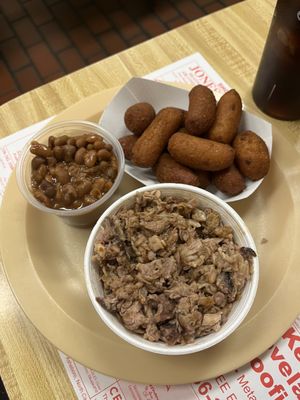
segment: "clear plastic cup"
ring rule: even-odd
[[[119,186],[121,182],[124,173],[125,161],[123,150],[117,138],[107,131],[103,129],[97,124],[86,121],[65,121],[47,126],[36,134],[25,147],[18,161],[16,169],[17,182],[20,190],[27,201],[38,210],[61,217],[64,222],[70,225],[83,227],[92,225],[98,219],[101,214],[112,202],[112,196]],[[30,151],[30,146],[32,139],[47,145],[49,136],[62,136],[60,135],[76,136],[89,133],[101,135],[105,142],[112,145],[114,153],[118,162],[118,173],[111,189],[93,204],[77,209],[64,210],[60,209],[53,209],[46,206],[35,198],[31,190],[31,161],[34,156]]]

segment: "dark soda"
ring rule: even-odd
[[[253,98],[258,107],[264,112],[272,117],[284,120],[293,120],[300,119],[300,0],[278,0],[265,46],[253,88]]]

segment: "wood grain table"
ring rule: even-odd
[[[123,85],[131,76],[142,76],[195,52],[200,52],[229,85],[239,91],[248,110],[262,116],[278,127],[295,147],[300,151],[300,122],[283,122],[269,118],[261,113],[254,104],[251,95],[251,90],[273,12],[275,0],[247,0],[211,15],[202,18],[103,60],[21,96],[0,107],[0,137],[3,137],[52,115],[58,113],[85,97],[107,88]],[[16,301],[1,268],[0,273],[0,327],[1,337],[0,360],[0,372],[9,396],[11,400],[20,399],[76,399],[75,395],[55,347],[45,339],[29,321]]]

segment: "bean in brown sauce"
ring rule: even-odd
[[[30,148],[31,153],[35,155],[31,162],[31,181],[33,194],[38,200],[48,207],[56,209],[74,209],[84,207],[92,204],[103,196],[112,186],[118,172],[118,163],[111,144],[105,143],[101,136],[92,134],[83,134],[83,135],[71,137],[64,135],[58,137],[50,136],[46,145],[33,141]]]
[[[62,146],[55,146],[53,149],[53,154],[57,161],[62,161],[64,157],[64,150]]]
[[[66,135],[62,135],[64,136],[57,137],[55,138],[54,143],[55,146],[61,146],[66,144],[68,139],[68,136]]]
[[[52,166],[56,165],[57,161],[55,157],[53,156],[49,157],[47,157],[46,162],[47,160],[47,164],[50,166]]]
[[[67,144],[70,145],[71,145],[75,146],[76,144],[76,138],[75,137],[71,137],[67,140]]]
[[[96,164],[97,160],[97,154],[95,150],[89,150],[84,156],[84,164],[88,167],[92,167]]]
[[[97,140],[94,142],[94,148],[95,150],[99,150],[103,148],[104,148],[105,144],[104,145],[103,141]]]
[[[79,164],[84,164],[84,156],[87,151],[85,147],[80,147],[76,152],[75,157],[75,159],[74,157],[76,163]]]
[[[76,139],[76,145],[78,148],[85,147],[87,142],[86,139],[86,137],[84,136],[82,136]]]
[[[72,161],[74,159],[74,155],[75,155],[77,149],[76,146],[69,144],[67,144],[63,146],[64,154],[64,161],[68,163]]]
[[[101,149],[97,152],[97,156],[100,162],[101,160],[106,161],[110,159],[112,155],[112,153],[106,149]]]
[[[31,153],[44,158],[52,156],[53,153],[51,149],[45,145],[39,143],[35,141],[34,140],[31,144],[30,151]]]
[[[31,162],[31,166],[33,170],[34,170],[38,169],[40,165],[45,163],[46,162],[45,158],[39,156],[35,156],[32,160]]]
[[[48,147],[50,147],[52,149],[54,147],[55,137],[53,136],[49,136],[48,141]]]
[[[64,167],[64,165],[57,165],[55,169],[55,177],[56,177],[58,182],[62,184],[65,184],[69,182],[70,181],[70,177],[68,172]]]

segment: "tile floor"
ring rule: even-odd
[[[190,21],[240,1],[240,0],[136,0],[129,1],[121,0],[0,0],[0,105],[21,94],[94,62],[151,38]]]

